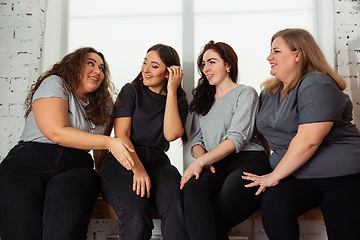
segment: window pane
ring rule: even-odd
[[[259,86],[266,78],[270,77],[270,67],[266,59],[270,50],[270,40],[273,34],[279,30],[289,27],[298,27],[306,29],[314,34],[315,25],[314,14],[315,10],[314,5],[314,1],[310,0],[299,1],[297,0],[276,0],[272,1],[262,0],[258,1],[238,0],[227,0],[223,1],[207,0],[196,0],[194,3],[194,9],[195,49],[194,58],[197,58],[202,46],[210,40],[225,42],[232,46],[238,55],[239,63],[239,82],[244,84],[253,86],[259,93],[260,89]],[[196,72],[195,82],[197,83],[199,76]]]
[[[70,52],[82,46],[91,46],[104,53],[106,59],[109,64],[112,76],[112,80],[120,90],[124,84],[133,80],[139,72],[144,57],[148,48],[157,43],[163,43],[173,46],[178,52],[181,58],[182,44],[181,0],[173,1],[171,5],[165,0],[157,0],[155,4],[149,1],[120,1],[108,0],[104,1],[86,0],[71,0],[69,3],[69,47],[68,51]]]
[[[140,71],[141,66],[146,53],[147,49],[153,45],[159,43],[167,44],[175,48],[182,60],[182,0],[172,0],[171,3],[167,0],[146,1],[144,0],[126,1],[108,0],[97,1],[93,0],[71,0],[69,3],[69,14],[68,53],[82,46],[90,46],[103,53],[109,65],[113,81],[118,91],[121,89],[124,84],[132,81]],[[171,143],[171,147],[168,153],[169,157],[174,165],[182,172],[183,170],[182,148],[179,140]]]

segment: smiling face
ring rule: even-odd
[[[206,77],[209,82],[209,84],[215,86],[219,85],[226,80],[231,80],[229,76],[228,71],[230,71],[230,69],[229,65],[224,62],[224,61],[217,52],[211,49],[209,49],[204,53],[203,58],[203,68],[202,70]]]
[[[282,37],[276,37],[272,43],[271,52],[267,59],[271,66],[270,74],[274,76],[286,85],[292,81],[295,76],[296,72],[296,66],[299,59],[299,50],[293,51],[291,50],[285,41]]]
[[[80,81],[80,86],[75,90],[75,94],[82,100],[87,103],[88,95],[93,92],[94,92],[99,88],[102,83],[104,79],[104,64],[102,59],[98,54],[91,52],[87,56],[84,67],[82,71],[82,77]]]
[[[141,70],[142,71],[143,83],[146,86],[152,91],[157,93],[160,94],[166,93],[165,85],[166,83],[166,78],[168,74],[167,69],[167,67],[160,58],[160,57],[157,51],[149,51],[144,59],[144,61]]]

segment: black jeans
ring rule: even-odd
[[[119,240],[147,240],[151,238],[153,226],[150,209],[150,203],[154,205],[157,209],[161,219],[161,225],[162,235],[164,240],[187,240],[188,238],[184,219],[182,193],[180,189],[180,184],[181,176],[177,169],[169,163],[171,162],[163,150],[135,146],[135,150],[139,158],[142,162],[150,178],[152,187],[150,193],[150,198],[142,197],[138,196],[132,189],[133,183],[133,172],[127,170],[109,153],[101,166],[99,174],[100,175],[101,189],[103,197],[112,207],[116,213],[119,219]]]
[[[261,209],[263,225],[267,235],[270,240],[299,240],[299,227],[297,217],[315,207],[320,206],[322,211],[329,240],[356,240],[360,239],[360,173],[357,174],[342,177],[311,179],[298,179],[291,176],[280,181],[278,185],[274,187],[267,188],[263,196]]]
[[[214,164],[216,173],[212,173],[209,169],[204,169],[198,180],[191,178],[184,188],[184,204],[186,224],[188,231],[191,240],[219,240],[228,239],[227,232],[232,228],[248,218],[253,213],[260,208],[261,195],[255,196],[256,189],[243,187],[251,181],[243,180],[241,177],[245,171],[261,175],[268,173],[271,169],[264,152],[256,151],[243,151],[236,154],[234,153],[219,161]]]
[[[27,142],[19,142],[10,152],[0,165],[0,240],[21,240],[25,239],[32,240],[73,240],[86,239],[87,229],[99,191],[99,181],[97,173],[93,168],[93,161],[91,155],[82,150],[64,147],[54,144]]]

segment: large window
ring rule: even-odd
[[[105,57],[109,63],[113,81],[119,91],[125,83],[132,81],[139,71],[147,49],[158,42],[173,46],[179,53],[186,76],[185,83],[189,99],[191,99],[191,90],[197,82],[198,76],[195,63],[202,46],[210,40],[223,41],[231,45],[237,53],[239,58],[239,81],[244,84],[252,85],[258,92],[260,83],[269,77],[269,65],[266,59],[270,49],[270,38],[278,30],[289,27],[299,27],[304,28],[311,32],[319,43],[331,64],[334,64],[332,24],[323,24],[332,20],[331,7],[326,0],[260,0],[256,1],[246,0],[156,0],[152,1],[140,0],[129,1],[109,0],[70,0],[68,4],[68,39],[66,52],[70,52],[81,46],[91,46],[104,53]],[[179,141],[171,145],[169,153],[171,161],[183,172],[183,152]],[[185,152],[185,166],[191,161]]]

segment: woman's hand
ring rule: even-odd
[[[172,67],[168,67],[167,69],[169,73],[168,79],[168,83],[167,87],[169,93],[169,91],[174,91],[176,92],[178,87],[180,84],[182,80],[184,73],[182,72],[182,68],[179,66],[170,66]]]
[[[258,195],[266,190],[266,188],[275,186],[281,181],[274,176],[276,175],[272,173],[274,172],[265,175],[259,176],[255,174],[244,172],[244,174],[242,177],[243,179],[252,181],[253,182],[248,184],[244,186],[248,188],[250,187],[259,186],[259,188],[255,195]]]
[[[145,169],[143,168],[137,170],[133,170],[134,175],[133,178],[133,191],[135,191],[137,195],[139,195],[142,197],[146,196],[148,199],[150,196],[151,182],[149,177]]]
[[[134,161],[130,155],[129,152],[134,152],[134,149],[128,144],[123,140],[119,138],[110,138],[110,142],[111,141],[109,149],[113,155],[117,160],[120,164],[128,170],[132,170],[131,169],[134,165]]]
[[[186,170],[185,170],[181,179],[180,185],[180,189],[184,189],[183,188],[188,181],[189,181],[194,175],[196,179],[199,179],[200,175],[202,171],[203,167],[198,160],[196,160],[192,162]],[[209,167],[214,174],[215,170],[213,166],[209,166]]]

